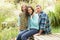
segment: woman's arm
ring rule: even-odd
[[[39,18],[38,14],[33,14],[35,15],[32,15],[30,19],[31,19],[32,24],[37,25],[38,23],[38,18]]]
[[[20,27],[20,15],[18,18],[18,27]]]
[[[18,32],[20,29],[20,16],[18,16],[18,24],[17,22],[18,28]]]

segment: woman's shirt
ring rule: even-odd
[[[38,20],[39,18],[38,14],[34,14],[31,19],[31,17],[28,17],[28,29],[35,29],[39,30],[39,24]]]
[[[18,21],[18,25],[20,28],[20,30],[24,30],[27,29],[28,20],[27,17],[24,12],[21,12],[19,15]]]

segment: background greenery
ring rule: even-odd
[[[55,0],[50,3],[50,0],[48,3],[48,0],[1,0],[3,1],[0,0],[0,40],[10,40],[16,37],[17,37],[18,33],[17,23],[18,17],[19,12],[20,14],[20,8],[23,3],[24,3],[28,5],[32,5],[33,8],[35,8],[36,4],[40,4],[41,5],[43,10],[47,8],[46,7],[45,5],[47,4],[51,5],[49,4],[53,5],[51,4],[52,2],[54,6],[54,11],[52,11],[48,10],[50,11],[46,10],[47,11],[49,12],[45,12],[48,13],[49,18],[51,22],[52,33],[60,33],[59,29],[60,31],[60,0],[58,0],[55,2]],[[54,3],[53,3],[53,2],[54,2]]]

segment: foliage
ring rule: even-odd
[[[18,31],[17,27],[10,27],[9,29],[5,28],[4,30],[0,30],[0,40],[10,40],[17,37],[18,33]],[[58,28],[53,28],[52,26],[52,33],[60,33],[60,27]]]
[[[17,19],[16,15],[14,14],[14,11],[16,9],[14,4],[8,3],[8,4],[6,3],[4,5],[0,5],[0,8],[1,10],[0,10],[0,30],[5,28],[5,27],[3,27],[7,23],[8,26],[7,27],[9,26],[10,27],[12,26],[13,27],[14,24],[16,25],[17,20],[16,19]],[[9,4],[9,5],[8,5]],[[13,25],[12,25],[13,24]]]
[[[52,33],[60,33],[60,26],[56,26],[58,27],[54,26],[57,28],[52,27]]]
[[[18,33],[18,29],[15,27],[10,27],[9,29],[5,28],[5,29],[0,31],[0,40],[10,40],[15,37],[17,37]]]
[[[55,7],[55,12],[49,12],[49,14],[48,14],[51,21],[51,25],[54,26],[60,26],[60,4],[56,4]]]

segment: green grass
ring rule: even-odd
[[[0,32],[0,40],[10,40],[18,35],[18,31],[16,27],[14,28],[12,28],[12,27],[8,29],[6,28]]]
[[[52,33],[60,33],[60,26],[55,28],[53,26],[52,28]]]

